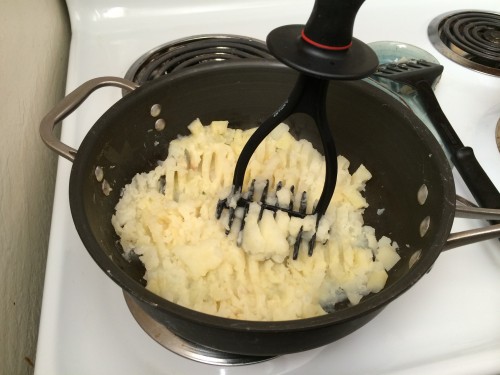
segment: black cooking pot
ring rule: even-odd
[[[302,351],[330,343],[356,330],[369,321],[391,301],[407,290],[428,271],[442,250],[449,236],[455,212],[455,190],[450,166],[442,150],[427,128],[409,109],[393,96],[368,81],[331,82],[328,93],[327,111],[339,153],[348,158],[353,172],[362,162],[374,175],[366,187],[366,196],[370,205],[364,213],[365,223],[374,227],[378,236],[388,235],[399,244],[401,259],[391,271],[385,288],[378,293],[365,296],[358,305],[338,305],[336,311],[320,317],[290,321],[268,322],[234,320],[212,316],[185,308],[163,299],[147,290],[143,277],[145,270],[140,260],[126,260],[111,222],[122,189],[136,173],[153,170],[159,160],[165,159],[170,140],[188,134],[187,125],[198,116],[205,125],[214,120],[229,120],[230,126],[245,129],[257,125],[283,103],[292,88],[297,73],[275,61],[243,61],[203,65],[160,78],[135,89],[135,85],[119,78],[96,79],[86,84],[69,96],[45,118],[41,128],[42,136],[49,146],[73,162],[69,190],[71,211],[76,228],[86,248],[97,264],[152,317],[183,338],[222,351],[247,355],[267,356]],[[108,110],[94,125],[76,151],[58,142],[51,131],[52,127],[74,109],[94,88],[113,85],[132,90]],[[309,139],[321,150],[321,144],[312,126],[292,118],[289,125],[297,137]],[[383,216],[376,213],[379,209],[385,209]]]

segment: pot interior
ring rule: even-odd
[[[149,171],[167,156],[169,142],[181,135],[188,135],[187,125],[198,116],[204,125],[214,120],[229,120],[230,126],[244,129],[258,125],[285,101],[295,81],[296,73],[278,63],[262,62],[257,63],[241,62],[194,68],[146,84],[120,100],[97,121],[80,146],[73,167],[70,184],[70,200],[73,217],[78,231],[87,249],[95,260],[122,288],[143,299],[154,298],[144,293],[144,268],[139,260],[129,262],[122,257],[122,251],[111,223],[111,218],[122,189],[136,173]],[[365,223],[374,227],[378,237],[386,235],[399,243],[402,260],[390,271],[385,289],[378,294],[365,297],[355,310],[383,305],[403,292],[428,270],[437,257],[451,229],[454,205],[454,186],[448,162],[432,135],[413,113],[393,97],[372,84],[362,81],[350,82],[336,81],[330,83],[327,101],[327,111],[335,139],[338,153],[350,159],[352,172],[362,163],[374,174],[366,189],[366,196],[370,205],[365,212]],[[292,118],[289,122],[293,134],[300,138],[307,138],[321,150],[321,145],[314,127],[298,118]],[[425,204],[418,203],[417,194],[424,183],[429,191]],[[425,235],[421,235],[421,223],[426,218],[430,218],[430,225]],[[162,109],[157,117],[151,108],[158,104]],[[96,178],[96,168],[103,171],[103,180]],[[353,308],[346,305],[331,316]],[[103,181],[108,183],[111,190],[103,188]]]

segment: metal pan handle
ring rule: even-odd
[[[54,127],[68,116],[75,110],[88,98],[91,93],[100,88],[110,86],[118,87],[128,91],[132,91],[140,86],[135,83],[119,77],[98,77],[90,80],[84,83],[66,96],[43,118],[40,124],[40,135],[45,144],[56,153],[72,162],[74,161],[77,150],[61,142],[54,133]]]
[[[500,237],[500,224],[495,224],[490,226],[463,231],[450,234],[443,248],[444,251],[474,243],[486,240],[494,239]],[[476,206],[462,197],[457,196],[457,202],[456,206],[455,217],[473,219],[495,220],[496,221],[500,220],[500,209],[488,208],[481,208]]]

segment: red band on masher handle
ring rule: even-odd
[[[302,39],[308,43],[316,47],[323,49],[335,51],[347,50],[348,49],[352,46],[352,40],[348,45],[344,46],[330,46],[319,43],[316,42],[309,38],[305,35],[304,30],[302,30],[301,33]]]

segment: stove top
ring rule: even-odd
[[[498,241],[486,241],[443,253],[428,274],[406,293],[393,302],[371,322],[352,334],[327,346],[302,353],[282,356],[257,363],[231,367],[198,363],[166,349],[154,338],[145,333],[121,291],[95,264],[80,241],[72,222],[68,200],[70,162],[60,159],[58,170],[35,374],[183,374],[199,373],[212,374],[328,374],[334,372],[345,374],[479,374],[500,372],[500,254]],[[141,57],[155,59],[156,53],[163,46],[175,44],[203,35],[232,37],[236,35],[246,36],[251,48],[264,53],[256,41],[264,40],[269,31],[280,25],[304,23],[311,10],[313,1],[294,0],[244,1],[214,0],[188,0],[181,3],[147,0],[140,3],[124,0],[119,7],[109,1],[67,0],[73,32],[67,82],[68,92],[89,79],[108,75],[124,77]],[[443,108],[460,137],[475,150],[476,156],[496,186],[500,186],[500,155],[496,146],[495,131],[500,114],[500,87],[498,78],[467,69],[440,55],[427,37],[427,26],[439,15],[467,8],[467,0],[423,1],[403,5],[397,0],[367,0],[358,14],[353,36],[367,43],[385,40],[398,40],[421,47],[433,54],[446,69],[435,91]],[[63,123],[61,140],[76,148],[94,123],[122,95],[117,89],[102,89],[91,96],[86,103]],[[497,0],[477,0],[474,5],[478,10],[499,13]],[[484,225],[481,221],[456,219],[452,230],[457,231]],[[161,63],[147,74],[167,74],[178,65]],[[456,190],[460,195],[473,200],[459,176],[455,173]],[[199,60],[224,59],[227,51],[216,50]],[[186,64],[199,63],[195,58]]]

